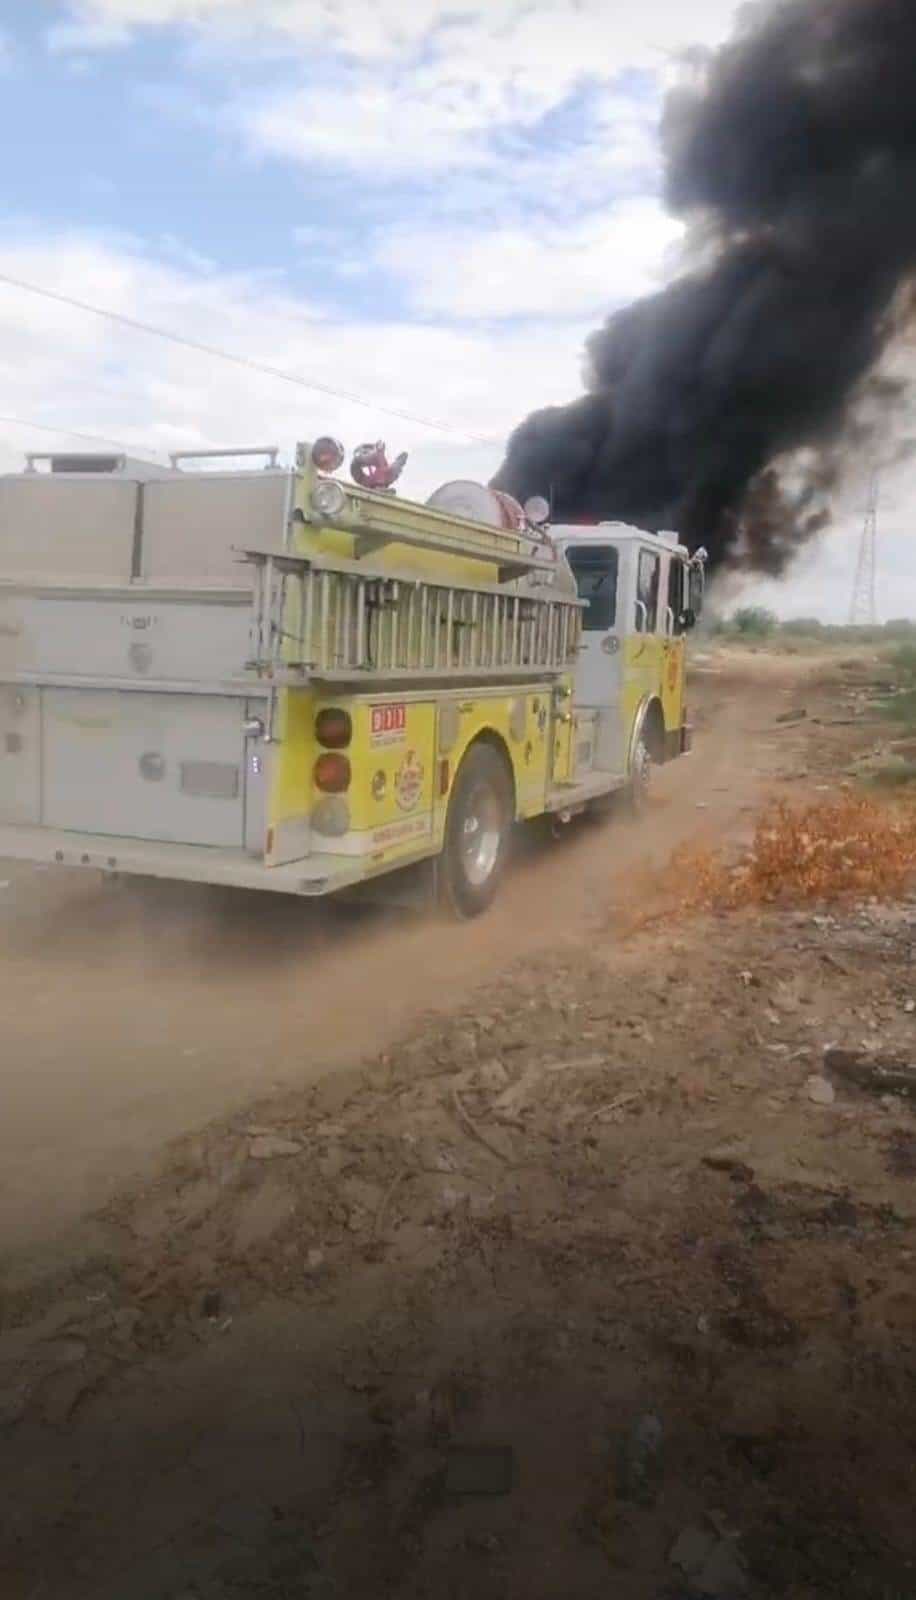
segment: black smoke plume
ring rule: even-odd
[[[523,499],[535,493],[551,498],[556,521],[624,520],[654,530],[676,528],[690,544],[704,543],[715,562],[732,555],[759,571],[780,572],[798,541],[822,527],[826,515],[817,494],[829,485],[846,421],[870,381],[880,388],[876,363],[914,307],[910,275],[916,265],[916,0],[786,0],[751,14],[736,37],[714,57],[698,87],[669,97],[664,120],[668,205],[701,232],[707,265],[610,317],[587,341],[587,394],[570,404],[536,412],[515,431],[494,484]],[[780,459],[804,448],[817,465],[802,476],[780,472]]]

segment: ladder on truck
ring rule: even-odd
[[[497,680],[561,674],[574,666],[579,648],[582,604],[573,594],[525,592],[513,584],[454,584],[445,579],[369,569],[361,561],[247,549],[243,558],[255,568],[249,670],[278,684],[294,685],[312,679],[338,683],[363,678],[428,681],[468,678]],[[544,573],[543,551],[513,555],[513,572]]]

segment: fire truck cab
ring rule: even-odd
[[[576,718],[581,729],[594,715],[594,766],[613,775],[642,773],[644,789],[649,777],[647,762],[663,763],[690,747],[684,704],[686,635],[695,620],[701,597],[702,564],[692,560],[674,533],[650,534],[624,524],[608,522],[591,527],[553,527],[550,535],[573,572],[583,609],[575,688]]]

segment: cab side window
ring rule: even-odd
[[[582,619],[583,632],[608,632],[615,626],[616,618],[618,573],[618,549],[614,546],[583,545],[567,546],[565,555],[576,581],[579,598],[587,603]]]
[[[639,552],[637,575],[637,599],[635,611],[635,631],[648,633],[655,632],[657,624],[660,569],[660,556],[644,549]]]

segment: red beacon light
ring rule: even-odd
[[[318,471],[325,473],[333,473],[340,468],[345,458],[345,452],[343,444],[339,441],[329,436],[322,436],[313,443],[311,450],[311,457],[312,463]]]
[[[379,492],[393,492],[393,485],[400,476],[408,459],[407,452],[402,452],[389,462],[384,441],[362,444],[354,453],[350,465],[351,474],[355,482],[361,487]]]

